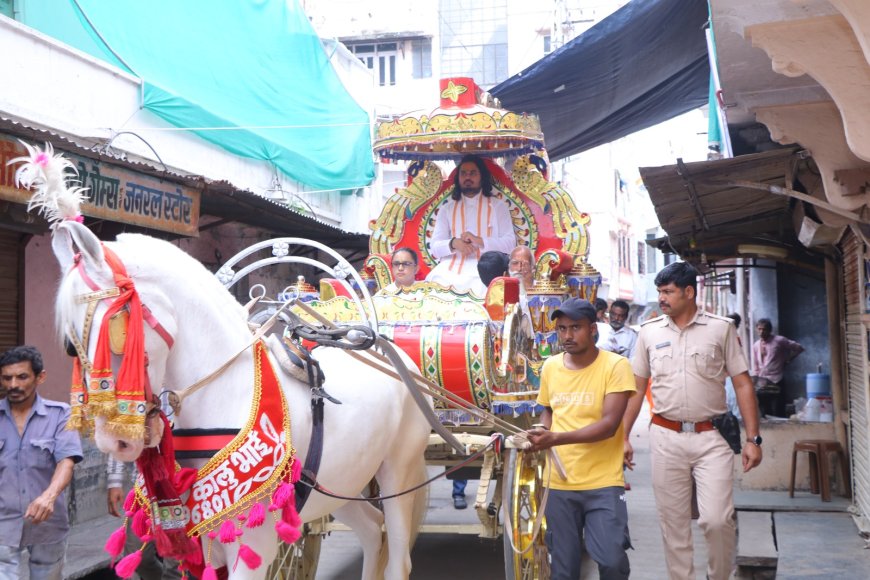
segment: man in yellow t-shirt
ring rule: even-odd
[[[543,366],[540,391],[537,402],[545,408],[540,420],[544,427],[529,431],[529,441],[535,451],[555,447],[568,475],[564,480],[552,470],[547,484],[550,489],[545,515],[547,520],[547,543],[551,560],[551,580],[576,580],[580,577],[581,541],[585,535],[586,550],[598,564],[600,579],[628,579],[630,568],[626,551],[630,546],[623,474],[623,434],[622,419],[629,399],[636,391],[631,366],[623,356],[597,349],[595,345],[596,309],[586,300],[571,298],[551,314],[564,352],[547,360]]]

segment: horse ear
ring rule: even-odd
[[[53,233],[52,240],[52,249],[61,267],[65,271],[73,265],[77,249],[85,263],[85,267],[90,267],[91,271],[97,271],[104,263],[103,249],[100,241],[85,225],[69,220],[60,223]]]

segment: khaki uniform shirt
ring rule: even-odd
[[[639,333],[632,364],[634,375],[644,378],[652,377],[651,391],[654,412],[674,421],[698,422],[708,420],[727,411],[724,380],[749,370],[731,320],[699,310],[696,317],[681,331],[666,314],[643,324]]]

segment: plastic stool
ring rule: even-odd
[[[821,493],[822,502],[831,502],[829,453],[836,453],[841,470],[843,486],[845,490],[845,497],[851,497],[850,490],[848,486],[848,470],[843,449],[839,442],[831,440],[801,440],[795,442],[792,455],[789,497],[794,497],[794,491],[796,464],[796,458],[799,451],[808,453],[810,476],[811,493],[816,494]]]

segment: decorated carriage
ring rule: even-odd
[[[442,80],[441,106],[425,115],[409,115],[379,124],[374,149],[383,160],[407,163],[407,184],[390,197],[379,217],[371,222],[370,252],[356,282],[329,277],[321,279],[319,290],[302,281],[285,290],[306,300],[294,310],[308,323],[346,325],[376,320],[378,333],[409,355],[419,370],[417,382],[426,386],[434,396],[436,417],[465,448],[465,456],[434,433],[426,454],[428,464],[446,465],[456,478],[481,479],[474,505],[480,521],[479,536],[496,538],[504,532],[506,578],[526,579],[549,578],[541,510],[544,454],[530,454],[509,445],[500,450],[491,446],[493,431],[511,435],[531,427],[542,409],[535,403],[543,360],[560,349],[550,314],[571,295],[594,300],[601,275],[587,262],[589,215],[579,211],[568,192],[549,179],[549,167],[537,118],[502,110],[467,78]],[[533,285],[525,289],[517,278],[502,276],[493,280],[483,294],[425,281],[426,275],[437,263],[430,249],[436,222],[454,189],[455,168],[448,174],[438,162],[455,162],[468,152],[481,156],[491,176],[493,195],[508,204],[517,245],[529,247],[534,259]],[[392,276],[391,252],[402,247],[414,249],[420,260],[416,283],[398,288]],[[336,528],[326,520],[308,528],[310,537]]]
[[[475,501],[481,536],[498,537],[504,527],[507,578],[548,578],[542,509],[543,456],[522,452],[522,432],[535,422],[538,375],[543,359],[559,349],[549,316],[569,295],[593,299],[601,278],[586,261],[588,219],[559,185],[548,180],[548,164],[537,119],[500,110],[468,78],[443,81],[441,107],[424,116],[408,116],[379,125],[375,151],[385,159],[408,161],[408,184],[393,195],[372,225],[371,253],[360,273],[328,246],[289,237],[255,244],[231,259],[214,276],[175,246],[146,236],[125,235],[104,244],[81,222],[81,190],[71,186],[72,166],[49,149],[32,148],[15,175],[20,184],[38,190],[30,206],[40,208],[53,224],[53,249],[64,273],[58,293],[58,321],[77,362],[72,384],[73,427],[93,431],[99,448],[123,461],[135,460],[143,475],[124,505],[133,533],[207,580],[225,565],[231,578],[263,577],[271,560],[270,576],[313,579],[321,535],[330,529],[331,514],[355,530],[364,548],[363,578],[408,578],[410,541],[426,506],[424,456],[429,463],[480,469],[481,484]],[[406,288],[391,289],[391,251],[400,246],[414,247],[422,261],[421,276],[436,263],[429,248],[433,229],[454,182],[437,164],[471,152],[485,158],[496,196],[509,206],[516,242],[531,249],[535,263],[534,284],[523,288],[516,278],[496,277],[482,295],[422,280]],[[283,263],[311,265],[326,272],[318,290],[302,281],[264,285],[245,309],[225,291],[250,274]],[[114,558],[119,556],[127,533],[123,526],[106,543]],[[134,552],[118,562],[125,578],[133,574],[142,552]],[[318,249],[323,262],[293,253],[295,243]],[[378,510],[362,489],[376,478]],[[284,340],[269,332],[279,320],[285,322]],[[167,407],[175,425],[170,433]]]

